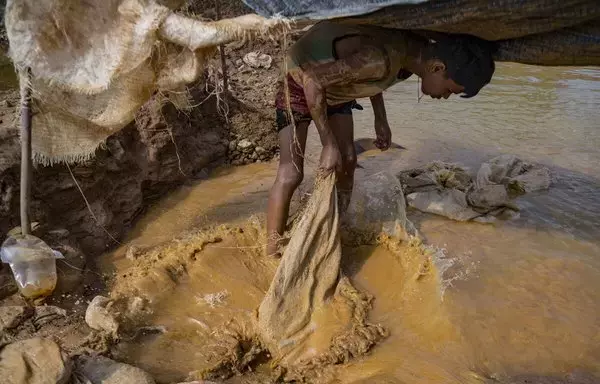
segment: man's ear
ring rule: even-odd
[[[429,64],[428,69],[430,73],[442,72],[446,70],[446,66],[442,61],[438,60],[432,60]]]

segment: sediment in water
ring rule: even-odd
[[[321,382],[334,375],[335,367],[365,355],[388,335],[385,324],[374,324],[369,321],[369,313],[376,298],[352,284],[347,276],[341,278],[335,295],[325,308],[317,308],[315,332],[285,364],[272,359],[257,330],[257,309],[265,294],[275,273],[278,261],[263,257],[263,247],[255,241],[262,236],[263,229],[255,219],[241,228],[220,227],[195,233],[161,246],[139,253],[126,269],[118,273],[113,283],[111,293],[113,297],[141,297],[148,301],[154,315],[140,326],[165,326],[166,333],[123,343],[112,350],[114,354],[129,363],[139,366],[153,374],[160,383],[186,379],[225,380],[233,376],[243,375],[250,382],[259,378],[261,382],[291,381]],[[399,258],[410,253],[409,259],[418,262],[407,275],[419,279],[425,274],[434,273],[427,251],[420,242],[401,242],[382,236],[375,240],[378,245]],[[226,292],[217,300],[212,302],[208,292]],[[354,241],[348,247],[357,247],[361,242],[359,237],[353,237]],[[373,240],[374,236],[365,234],[364,238]]]

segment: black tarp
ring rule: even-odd
[[[338,18],[343,22],[375,25],[392,28],[415,30],[426,32],[471,34],[488,40],[498,41],[499,49],[496,59],[500,61],[513,61],[530,64],[545,65],[600,65],[600,0],[432,0],[428,1],[382,0],[244,0],[247,5],[263,16],[279,15],[293,19],[318,19]]]

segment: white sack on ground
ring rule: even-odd
[[[403,186],[407,201],[409,206],[418,210],[443,216],[459,221],[466,221],[473,220],[486,223],[493,222],[497,219],[510,219],[518,217],[519,208],[514,202],[515,198],[524,194],[548,189],[551,183],[551,175],[549,170],[544,167],[524,162],[512,155],[501,155],[482,164],[474,181],[464,168],[457,165],[435,162],[424,167],[404,171],[399,174],[399,178]]]

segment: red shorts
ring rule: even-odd
[[[296,82],[289,73],[287,77],[288,82],[289,96],[292,113],[296,124],[302,121],[311,121],[312,119],[305,95],[303,87]],[[285,85],[282,79],[279,83],[279,89],[276,98],[276,115],[278,131],[289,125],[291,121],[288,115],[288,109],[285,96]],[[333,106],[328,106],[327,111],[328,116],[335,114],[352,114],[352,109],[362,110],[363,108],[354,99],[352,101]]]

